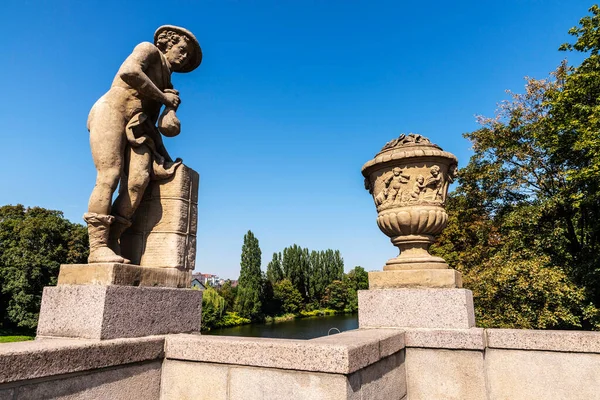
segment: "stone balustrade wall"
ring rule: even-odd
[[[218,400],[223,399],[341,399],[365,400],[472,399],[600,399],[600,333],[589,332],[486,329],[378,329],[358,330],[311,340],[291,340],[193,335],[177,335],[111,340],[46,339],[0,345],[0,400],[31,399],[95,399],[160,400],[189,398]]]

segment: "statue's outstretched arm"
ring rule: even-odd
[[[141,94],[157,101],[163,104],[171,106],[175,108],[179,105],[179,97],[173,93],[165,93],[160,90],[145,73],[149,66],[153,64],[161,63],[159,51],[154,45],[148,42],[143,42],[136,46],[133,51],[127,58],[122,65],[118,73],[119,77],[130,86],[135,89]]]

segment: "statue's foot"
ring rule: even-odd
[[[115,256],[119,257],[124,261],[120,262],[124,264],[129,264],[131,263],[129,259],[125,258],[121,255],[120,244],[119,246],[118,242],[113,241],[109,241],[108,246],[109,250],[111,250]]]
[[[102,246],[95,249],[91,250],[88,258],[88,263],[122,263],[126,264],[130,263],[130,261],[118,255],[112,250],[106,246]]]

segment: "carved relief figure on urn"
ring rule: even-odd
[[[439,234],[446,225],[447,217],[444,208],[448,187],[456,175],[457,160],[455,156],[443,150],[423,136],[414,134],[403,135],[387,143],[374,159],[365,164],[362,169],[366,187],[373,196],[378,213],[377,223],[380,228],[400,250],[399,256],[388,260],[383,270],[412,269],[441,269],[449,267],[442,258],[431,256],[428,251],[429,246],[433,243],[435,235]]]
[[[154,36],[154,43],[145,42],[138,44],[120,67],[109,90],[94,105],[89,114],[87,127],[90,133],[90,146],[97,173],[96,183],[92,192],[84,219],[87,223],[90,242],[89,263],[107,262],[124,263],[130,262],[121,255],[119,240],[123,232],[129,227],[146,188],[151,180],[170,178],[181,163],[180,159],[173,161],[162,142],[161,134],[172,137],[180,133],[180,123],[175,114],[180,102],[179,92],[172,87],[171,76],[173,72],[183,73],[192,71],[200,65],[202,58],[201,48],[195,36],[184,28],[166,25],[158,28]],[[118,185],[120,190],[118,196],[112,205],[112,197]],[[165,107],[161,116],[160,110]]]

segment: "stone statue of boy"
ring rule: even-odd
[[[119,241],[122,234],[131,224],[132,218],[151,179],[161,179],[171,176],[182,160],[172,161],[163,144],[160,132],[168,136],[179,134],[179,122],[173,114],[180,103],[178,92],[174,90],[170,80],[172,72],[190,72],[199,66],[202,60],[201,48],[195,36],[184,28],[166,25],[158,28],[154,36],[154,44],[146,42],[137,45],[121,66],[114,79],[109,91],[96,102],[90,112],[87,125],[90,133],[90,143],[92,155],[97,171],[96,181],[84,219],[87,223],[90,242],[89,263],[105,262],[128,263],[127,259],[121,256]],[[119,194],[113,205],[112,196],[119,184]],[[172,113],[169,122],[163,122],[168,112]],[[164,104],[165,110],[159,120],[160,110]]]

